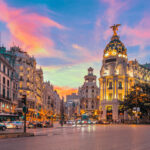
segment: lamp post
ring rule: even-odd
[[[23,95],[22,100],[23,105],[24,104],[23,108],[24,118],[24,133],[26,133],[26,114],[28,110],[27,111],[26,102],[26,95]]]
[[[139,90],[140,90],[139,87],[136,87],[136,97],[137,95],[136,102],[136,124],[138,124],[138,102]]]

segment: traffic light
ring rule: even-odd
[[[22,102],[26,107],[26,95],[23,95],[22,98]]]
[[[24,106],[23,108],[23,112],[26,113],[28,113],[28,108]]]

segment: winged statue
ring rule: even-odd
[[[112,29],[114,33],[114,37],[115,36],[117,35],[118,27],[122,25],[120,24],[115,24],[109,28],[113,28]]]

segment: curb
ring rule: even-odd
[[[0,133],[0,139],[10,138],[14,138],[25,137],[33,137],[34,135],[34,133]]]

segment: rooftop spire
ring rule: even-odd
[[[112,28],[113,32],[114,32],[113,36],[117,36],[118,27],[122,25],[120,24],[115,24],[109,28]]]

